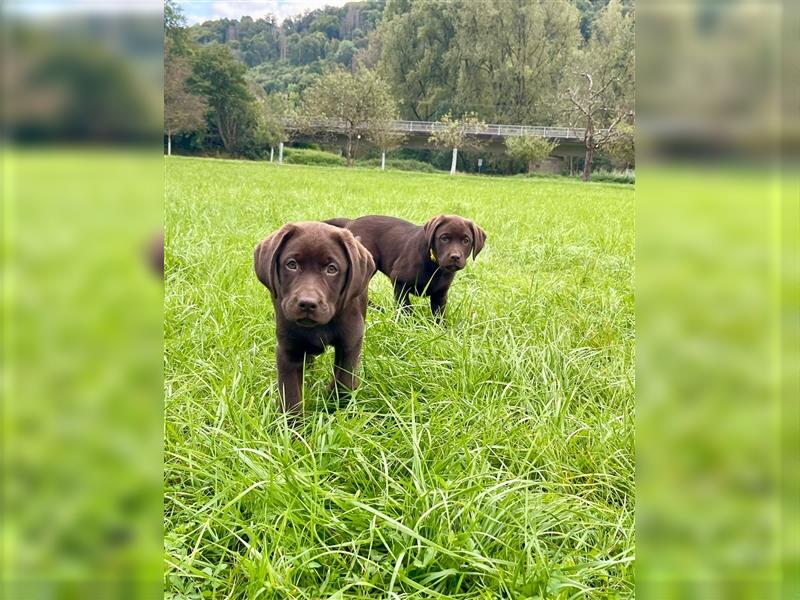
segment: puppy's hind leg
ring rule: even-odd
[[[394,294],[399,306],[401,313],[406,314],[410,313],[411,309],[411,302],[409,296],[410,291],[408,287],[403,284],[398,282],[394,282]]]

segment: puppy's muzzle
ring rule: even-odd
[[[465,265],[465,261],[462,255],[454,253],[448,256],[446,261],[443,261],[444,264],[441,265],[444,269],[450,272],[454,272],[463,269]]]
[[[284,309],[287,316],[298,324],[305,327],[311,327],[327,323],[330,319],[329,308],[326,302],[322,299],[314,295],[308,294],[298,294],[287,302]]]

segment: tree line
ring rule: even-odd
[[[627,1],[546,0],[482,3],[460,0],[441,2],[433,0],[370,0],[316,10],[279,24],[273,19],[218,20],[188,27],[173,0],[167,0],[165,8],[165,128],[168,140],[178,135],[183,151],[217,151],[253,158],[262,157],[275,145],[301,132],[318,136],[322,144],[334,145],[313,124],[324,118],[347,122],[344,152],[351,164],[354,140],[365,140],[380,151],[402,146],[402,138],[387,129],[387,123],[396,118],[416,120],[572,126],[586,130],[584,175],[587,179],[593,164],[633,165],[633,8]],[[510,143],[508,154],[491,158],[493,169],[508,172],[539,161],[541,152],[553,151],[548,141],[520,140]],[[475,139],[462,141],[460,160],[469,161]],[[404,156],[430,159],[436,152],[405,149]],[[442,148],[437,162],[446,163],[450,151],[441,140],[430,140]],[[298,125],[287,132],[287,120]],[[453,152],[451,170],[459,153]]]

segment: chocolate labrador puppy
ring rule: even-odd
[[[332,219],[325,222],[351,231],[372,254],[377,269],[387,275],[393,283],[395,296],[403,309],[410,308],[409,293],[429,296],[432,312],[439,320],[443,317],[449,289],[457,272],[465,267],[467,258],[471,251],[473,260],[484,247],[486,236],[484,230],[469,220],[455,215],[441,215],[431,219],[421,227],[404,220],[387,216],[366,216],[355,219]]]
[[[278,382],[285,412],[302,413],[302,377],[304,365],[331,345],[335,348],[333,389],[348,391],[358,386],[355,371],[359,363],[365,324],[368,284],[376,269],[371,255],[349,231],[318,222],[299,222],[285,225],[260,243],[254,250],[254,267],[258,278],[270,291],[276,317]]]

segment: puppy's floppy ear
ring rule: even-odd
[[[435,233],[437,228],[446,221],[448,217],[445,215],[440,215],[432,218],[424,224],[423,228],[428,247],[431,248],[433,247]]]
[[[280,229],[269,236],[256,246],[254,253],[254,270],[260,282],[269,289],[273,296],[277,297],[279,288],[278,282],[277,265],[281,247],[291,236],[296,230],[296,226],[292,224],[286,224]]]
[[[341,295],[343,303],[349,303],[360,295],[368,286],[369,282],[376,271],[375,263],[371,254],[349,230],[339,228],[338,232],[349,263],[348,276],[346,283]]]
[[[485,244],[486,238],[486,234],[484,230],[473,222],[469,221],[472,230],[473,236],[473,241],[472,256],[474,260],[483,248]]]

